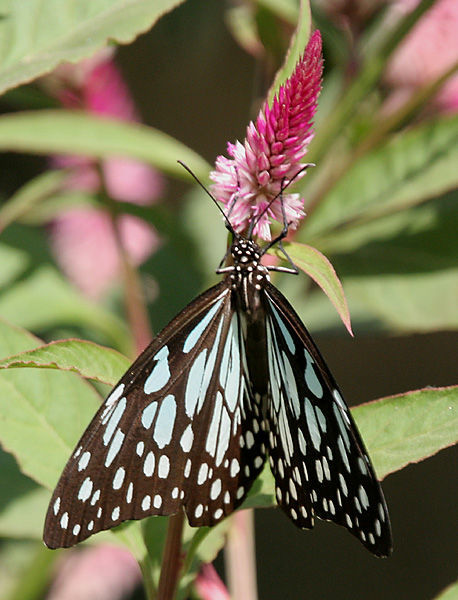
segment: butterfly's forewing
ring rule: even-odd
[[[356,426],[331,374],[319,352],[301,321],[289,303],[277,289],[267,282],[264,293],[270,387],[271,391],[267,415],[269,423],[269,450],[272,470],[275,478],[277,499],[282,508],[298,527],[309,528],[313,527],[313,515],[343,525],[373,553],[380,556],[389,556],[392,546],[390,525],[384,497]]]
[[[193,301],[164,329],[138,358],[109,395],[86,430],[66,466],[52,497],[45,522],[44,541],[51,548],[71,546],[98,531],[110,528],[128,519],[138,519],[151,515],[171,515],[184,508],[192,525],[213,525],[241,503],[263,463],[245,427],[258,419],[247,381],[240,323],[232,305],[230,285],[223,281]]]

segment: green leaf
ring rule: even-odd
[[[432,197],[445,193],[458,185],[458,171],[455,167],[458,161],[458,115],[453,115],[420,125],[391,139],[388,143],[364,156],[353,165],[316,207],[304,224],[301,235],[309,241],[340,227],[349,228],[360,220],[364,222],[377,218],[389,212],[395,212],[420,203]]]
[[[345,229],[335,232],[324,240],[319,240],[327,253],[332,253],[332,259],[342,276],[394,273],[405,273],[426,272],[454,268],[458,263],[458,247],[456,243],[456,232],[458,228],[458,213],[456,209],[458,198],[458,192],[451,192],[440,198],[436,198],[421,205]]]
[[[0,150],[45,154],[59,153],[88,156],[96,158],[105,158],[111,156],[124,156],[141,160],[173,176],[188,180],[191,176],[177,163],[178,159],[186,163],[200,179],[205,180],[208,176],[210,167],[206,161],[195,152],[170,136],[150,127],[135,123],[128,123],[75,111],[53,110],[22,112],[0,116]]]
[[[0,271],[0,290],[7,287],[21,275],[29,265],[29,260],[27,252],[21,249],[13,248],[6,244],[0,242],[0,262],[1,266]]]
[[[0,9],[2,17],[0,21],[0,39],[5,40],[0,49],[0,94],[8,89],[30,81],[52,70],[55,66],[64,61],[75,62],[89,56],[113,41],[126,44],[131,42],[140,34],[148,31],[160,17],[180,4],[180,0],[79,0],[75,2],[68,0],[29,0],[22,2],[11,0],[1,0]]]
[[[6,452],[0,451],[0,537],[32,539],[40,539],[42,532],[42,517],[49,501],[49,493],[20,472],[17,464],[12,456]]]
[[[2,541],[0,552],[0,594],[3,600],[35,600],[45,597],[48,589],[54,564],[59,557],[58,553],[53,552],[45,548],[43,544],[35,541],[6,539]]]
[[[458,598],[458,581],[455,581],[455,582],[451,584],[445,589],[440,592],[439,595],[434,598],[434,600],[457,600]]]
[[[41,484],[50,489],[54,486],[67,458],[92,415],[100,404],[100,398],[93,388],[74,373],[60,372],[38,369],[4,370],[0,372],[0,442],[5,449],[14,455],[22,472]],[[0,320],[0,356],[15,354],[36,346],[38,339]]]
[[[309,3],[302,2],[300,9],[297,0],[257,0],[258,5],[269,10],[280,18],[293,25],[297,25],[301,16],[300,11],[304,9],[304,4],[308,9],[308,17],[310,20],[310,10]]]
[[[25,328],[39,330],[49,327],[68,324],[73,325],[85,326],[102,335],[115,346],[129,352],[130,339],[125,325],[116,316],[80,295],[55,269],[49,266],[44,266],[35,270],[29,277],[22,280],[0,294],[0,315],[6,320],[16,323]]]
[[[89,341],[70,339],[50,343],[28,351],[0,360],[0,369],[23,368],[32,367],[56,369],[75,372],[84,377],[108,384],[114,385],[130,365],[129,359],[112,349],[101,346]]]
[[[65,171],[50,171],[40,175],[24,185],[6,202],[0,208],[0,233],[11,223],[28,212],[37,204],[45,198],[56,193],[67,176]]]
[[[332,265],[326,257],[315,248],[295,242],[284,244],[287,251],[294,264],[312,278],[321,288],[335,307],[345,326],[351,335],[353,335],[352,331],[349,311],[342,285]],[[280,258],[285,259],[283,255],[278,249],[274,253]]]
[[[458,292],[458,268],[430,273],[424,273],[404,275],[381,275],[370,277],[346,278],[345,287],[354,316],[357,309],[368,317],[389,326],[393,330],[403,332],[425,332],[458,329],[458,312],[456,306],[456,299]]]
[[[458,386],[442,388],[429,388],[410,392],[386,398],[356,407],[352,411],[380,479],[412,463],[417,463],[458,442]]]
[[[309,0],[301,0],[296,29],[291,39],[289,48],[282,66],[277,73],[267,96],[269,105],[271,105],[274,97],[278,92],[281,85],[283,85],[293,72],[297,63],[302,56],[309,40],[311,29],[311,14]],[[288,4],[283,1],[281,6]]]
[[[0,536],[9,538],[41,540],[43,531],[44,518],[49,503],[50,497],[49,491],[42,487],[38,487],[16,498],[12,497],[5,507],[0,511]],[[10,480],[2,476],[1,479],[4,485],[9,486]]]

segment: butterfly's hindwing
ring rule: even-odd
[[[313,526],[313,515],[343,525],[372,552],[383,557],[391,553],[391,532],[384,497],[355,424],[331,374],[314,343],[294,310],[281,293],[269,283],[264,290],[270,389],[270,396],[267,414],[269,422],[269,450],[271,465],[275,477],[277,499],[282,508],[298,527],[309,528]]]
[[[66,466],[51,500],[45,524],[44,540],[49,548],[70,546],[101,530],[110,528],[128,519],[138,519],[151,515],[171,515],[184,507],[191,525],[212,525],[228,514],[243,501],[252,482],[262,468],[245,424],[257,420],[246,377],[244,350],[238,318],[232,307],[231,292],[226,282],[222,282],[193,301],[161,332],[129,369],[103,404],[86,430]]]

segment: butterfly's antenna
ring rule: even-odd
[[[234,237],[239,237],[233,228],[230,221],[228,217],[224,211],[219,204],[217,200],[192,171],[186,164],[179,160],[177,162],[187,171],[212,200],[224,218],[226,227]]]
[[[266,213],[274,202],[280,197],[283,193],[303,171],[310,167],[315,166],[315,163],[306,163],[291,179],[290,178],[284,186],[282,182],[280,191],[271,199],[262,212],[252,219],[248,232],[248,238],[250,239],[255,226]],[[288,225],[285,220],[285,226],[287,227]]]

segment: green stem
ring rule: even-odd
[[[113,229],[120,258],[124,292],[126,313],[130,329],[134,339],[136,354],[138,354],[150,343],[152,336],[152,332],[150,326],[146,304],[139,276],[137,271],[132,264],[123,243],[120,233],[118,218],[116,212],[112,210]]]
[[[121,273],[123,284],[126,315],[134,341],[135,347],[135,355],[139,354],[151,341],[152,335],[146,304],[138,272],[133,266],[124,245],[119,227],[120,207],[118,203],[110,197],[106,188],[103,170],[99,163],[98,168],[101,184],[101,198],[108,210],[111,218],[116,245],[119,254],[121,265]]]
[[[143,586],[147,600],[157,600],[157,592],[155,584],[153,577],[153,567],[149,556],[146,554],[144,558],[138,562],[142,573]]]

